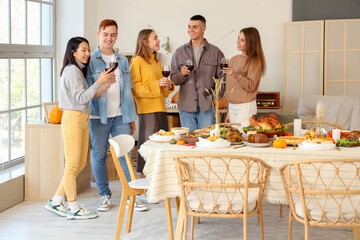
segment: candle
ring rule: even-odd
[[[339,129],[333,129],[332,132],[332,137],[334,140],[336,144],[337,140],[340,140],[341,134],[341,130]]]
[[[301,133],[301,119],[294,119],[294,136],[299,136],[303,135]]]

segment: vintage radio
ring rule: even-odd
[[[257,108],[261,109],[262,108],[266,109],[267,108],[272,108],[277,109],[275,108],[280,108],[280,92],[258,92],[256,99],[257,104]]]

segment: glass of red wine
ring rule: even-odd
[[[164,77],[169,77],[170,75],[170,70],[168,65],[164,65],[163,67],[162,74]]]
[[[109,72],[115,71],[118,66],[118,63],[114,55],[112,55],[109,60],[109,62],[107,62],[105,69],[106,71],[111,68],[113,69]]]
[[[109,60],[106,64],[105,71],[109,70],[110,69],[112,70],[108,73],[110,73],[116,70],[117,66],[118,68],[118,63],[116,59],[115,55],[112,55]],[[108,86],[108,84],[106,80],[105,85],[107,88]]]
[[[193,71],[194,67],[194,65],[191,59],[187,60],[186,60],[185,64],[188,69],[190,72],[190,79],[189,83],[192,83],[191,76],[191,72]]]
[[[164,77],[168,78],[170,75],[170,69],[168,65],[164,65],[163,67],[162,74]],[[171,88],[171,86],[169,85],[165,87],[167,88],[165,89],[170,90]],[[170,84],[170,81],[169,82]]]
[[[226,58],[223,57],[220,62],[220,67],[223,71],[224,68],[228,68],[228,64]]]

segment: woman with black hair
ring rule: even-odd
[[[61,128],[64,142],[65,164],[64,174],[61,182],[54,196],[49,200],[45,206],[46,209],[61,216],[65,216],[69,219],[91,219],[97,217],[97,213],[86,209],[85,207],[77,203],[77,194],[76,179],[78,175],[85,166],[88,150],[89,138],[89,127],[88,123],[91,110],[89,103],[99,88],[109,88],[111,84],[116,80],[112,69],[102,72],[96,83],[89,87],[85,79],[90,58],[90,49],[88,41],[84,38],[80,37],[74,37],[68,41],[66,50],[60,75],[61,77],[60,83],[59,104],[60,109],[64,110],[61,124]],[[65,207],[64,199],[66,194],[68,204],[68,208]]]

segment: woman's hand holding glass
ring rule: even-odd
[[[158,82],[159,82],[159,86],[161,87],[165,87],[167,90],[171,90],[172,88],[172,82],[166,77],[161,78]]]
[[[115,75],[113,69],[109,69],[107,70],[102,72],[99,77],[97,81],[95,82],[101,85],[107,89],[116,81]]]

